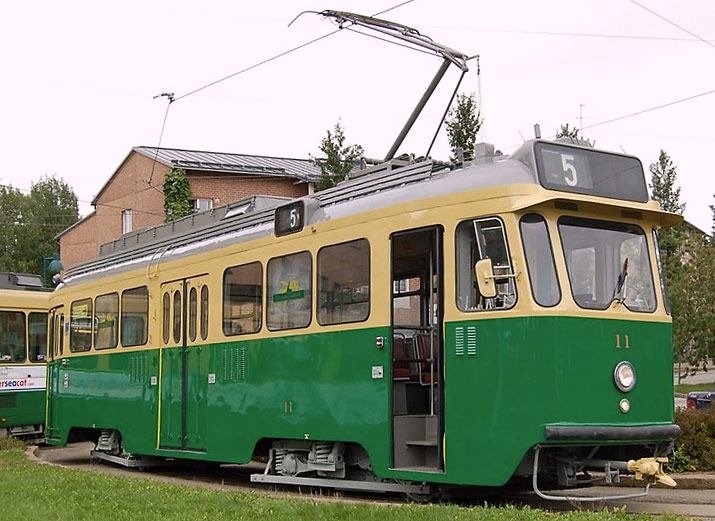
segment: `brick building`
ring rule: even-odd
[[[196,211],[202,211],[255,195],[264,195],[288,197],[300,197],[312,192],[313,185],[320,177],[320,170],[307,160],[149,147],[134,147],[91,202],[96,210],[56,236],[60,246],[61,261],[65,269],[97,257],[100,245],[142,228],[159,225],[165,221],[163,185],[166,174],[173,168],[182,168],[186,171],[191,187],[191,201]]]

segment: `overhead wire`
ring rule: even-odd
[[[650,112],[678,104],[715,93],[715,89],[670,102],[646,109],[603,121],[583,127],[585,129],[591,128],[607,124]]]
[[[174,101],[178,101],[202,91],[218,84],[271,62],[329,37],[341,31],[337,28],[336,30],[318,37],[266,59],[249,66],[245,68],[202,86],[180,96],[176,97]],[[406,1],[379,12],[371,16],[377,16],[388,12],[413,2],[416,0],[406,0]]]
[[[679,42],[694,42],[700,40],[700,38],[692,39],[694,38],[664,37],[645,35],[604,34],[600,33],[556,32],[558,31],[537,31],[504,29],[473,28],[454,26],[446,26],[448,27],[438,26],[440,27],[453,30],[459,30],[491,33],[520,34],[542,36],[557,36],[574,37],[597,38],[626,39],[660,41]]]
[[[237,76],[255,69],[292,53],[296,51],[300,50],[340,32],[342,27],[331,32],[318,37],[266,59],[204,85],[190,91],[177,97],[172,93],[164,93],[153,97],[164,97],[169,98],[160,133],[159,142],[156,148],[156,152],[150,176],[147,182],[148,186],[160,193],[164,193],[152,184],[155,168],[167,121],[170,108],[173,103],[193,95]],[[371,16],[376,16],[381,15],[413,2],[416,0],[407,0],[402,2],[377,13]]]
[[[695,33],[680,25],[674,22],[666,17],[651,9],[647,7],[635,0],[628,0],[632,3],[636,5],[646,11],[659,18],[669,24],[690,35],[704,43],[709,46],[715,48],[715,44],[701,37]]]

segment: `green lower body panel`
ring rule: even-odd
[[[50,444],[65,444],[71,428],[118,429],[127,452],[240,463],[249,462],[260,439],[339,441],[360,444],[368,454],[375,473],[380,477],[471,485],[498,486],[508,481],[529,451],[536,445],[579,443],[608,444],[623,440],[547,441],[545,427],[556,425],[648,426],[673,424],[671,331],[669,324],[550,316],[466,321],[444,324],[444,370],[439,383],[443,386],[444,472],[418,472],[392,469],[392,356],[389,327],[263,339],[178,348],[124,353],[120,350],[69,358],[65,367],[52,361],[48,426]],[[623,359],[633,363],[638,381],[631,393],[621,393],[614,384],[613,369]],[[618,408],[621,399],[629,399],[631,407],[627,415]],[[376,347],[376,336],[388,339],[383,349]]]
[[[0,392],[0,428],[4,428],[43,424],[45,420],[45,400],[46,392],[44,389],[36,390],[16,392]]]

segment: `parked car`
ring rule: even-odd
[[[709,409],[715,400],[715,391],[695,391],[687,394],[686,401],[686,409]]]

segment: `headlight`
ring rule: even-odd
[[[618,389],[623,392],[628,392],[632,390],[636,382],[636,376],[635,371],[631,363],[626,361],[621,361],[616,367],[614,373],[614,380]]]

